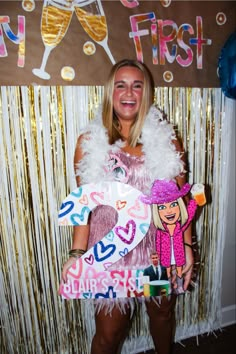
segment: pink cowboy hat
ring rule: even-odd
[[[152,187],[150,196],[146,196],[144,195],[140,197],[140,199],[143,203],[148,204],[158,204],[167,203],[175,200],[186,195],[190,190],[191,189],[191,185],[187,183],[180,189],[179,189],[177,185],[174,181],[168,180],[155,180]]]

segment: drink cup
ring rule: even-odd
[[[169,293],[169,288],[170,286],[169,281],[161,280],[156,280],[154,281],[150,281],[150,296],[167,296]]]
[[[202,206],[206,204],[205,189],[204,185],[202,184],[194,184],[192,188],[191,187],[191,192],[192,196],[195,200],[198,206]]]
[[[143,276],[143,288],[144,296],[149,297],[150,295],[150,287],[149,283],[150,281],[150,277],[148,276]]]

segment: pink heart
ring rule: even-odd
[[[127,203],[127,201],[125,201],[117,200],[116,203],[116,208],[119,210],[123,209],[126,205]]]
[[[80,257],[79,259],[77,259],[75,263],[70,267],[67,274],[70,275],[71,275],[72,278],[77,279],[81,277],[82,269],[83,269],[82,260]]]
[[[106,270],[114,263],[110,262],[105,263],[103,265],[105,270]]]
[[[88,199],[87,195],[83,195],[83,197],[79,199],[79,201],[81,204],[88,205]]]
[[[85,258],[85,262],[89,264],[90,265],[92,265],[94,262],[94,257],[91,253],[89,256]]]
[[[129,245],[133,242],[135,236],[136,228],[136,224],[134,220],[129,220],[127,223],[125,228],[121,226],[119,226],[115,227],[115,231],[118,236],[122,241],[123,242]]]
[[[102,272],[97,272],[95,268],[93,267],[88,267],[85,272],[84,277],[86,279],[95,279],[102,280],[103,278],[107,278],[107,273],[106,271]]]
[[[139,219],[146,219],[148,215],[148,206],[146,204],[142,203],[137,199],[134,205],[127,210],[129,216]]]
[[[98,205],[103,205],[104,201],[104,194],[102,191],[101,193],[97,192],[91,192],[90,196],[91,200]]]

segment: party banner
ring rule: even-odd
[[[147,64],[154,77],[155,84],[159,86],[216,87],[220,85],[217,73],[219,55],[222,48],[227,39],[235,30],[236,7],[234,1],[201,1],[155,0],[151,1],[143,0],[74,0],[23,0],[15,1],[0,1],[0,85],[103,85],[112,65],[123,58],[129,58],[136,59]]]
[[[75,260],[74,264],[68,270],[66,283],[61,283],[59,291],[60,295],[66,299],[73,299],[80,298],[84,299],[99,298],[115,298],[169,295],[171,288],[168,279],[159,278],[155,280],[150,279],[149,267],[142,269],[120,269],[116,267],[116,262],[125,257],[143,240],[149,228],[151,219],[151,207],[140,200],[142,193],[138,190],[126,184],[118,182],[104,182],[96,184],[90,184],[84,185],[71,192],[67,198],[62,203],[59,214],[59,225],[64,226],[71,225],[75,226],[86,225],[88,222],[88,217],[91,211],[97,207],[102,205],[106,205],[110,206],[116,210],[118,216],[116,225],[97,243],[83,255]]]

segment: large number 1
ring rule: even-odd
[[[63,202],[59,214],[59,225],[86,225],[88,221],[88,217],[90,212],[99,205],[107,205],[112,207],[117,211],[118,217],[116,225],[96,244],[84,254],[81,258],[77,259],[73,266],[68,270],[68,283],[60,285],[60,293],[64,298],[71,299],[77,298],[120,297],[126,297],[138,292],[143,285],[138,281],[143,273],[138,270],[109,271],[109,267],[123,257],[124,257],[140,243],[145,236],[150,226],[151,214],[151,209],[149,205],[142,203],[139,199],[142,193],[129,185],[118,182],[103,182],[96,184],[87,184],[82,186],[71,192]]]

